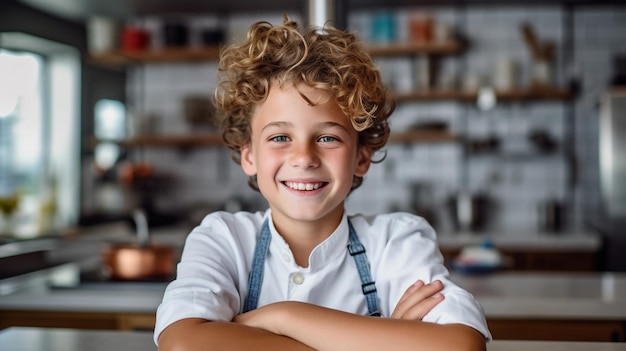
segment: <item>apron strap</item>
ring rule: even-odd
[[[362,284],[362,291],[366,298],[367,303],[370,316],[381,316],[378,304],[377,289],[370,273],[371,269],[367,257],[365,248],[361,243],[350,221],[348,221],[349,229],[349,236],[348,251],[353,258],[356,264]]]
[[[248,312],[257,308],[264,272],[264,263],[268,250],[271,239],[271,235],[268,223],[268,219],[266,219],[263,224],[256,244],[251,271],[249,276],[248,287],[249,291],[244,306],[243,313]]]
[[[361,243],[350,221],[348,221],[349,229],[349,236],[348,251],[353,258],[356,264],[362,284],[362,291],[365,296],[370,316],[380,316],[377,293],[375,283],[371,277],[370,268],[365,252],[365,248]],[[248,287],[249,291],[244,306],[243,313],[248,312],[257,308],[261,288],[263,279],[265,257],[266,257],[271,239],[271,235],[267,218],[262,225],[255,249],[251,271],[249,276]]]

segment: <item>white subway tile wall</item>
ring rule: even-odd
[[[391,121],[392,131],[404,130],[422,122],[442,121],[448,124],[449,130],[472,140],[496,136],[500,141],[500,152],[481,155],[466,155],[461,142],[388,145],[384,162],[372,166],[361,188],[351,194],[346,203],[349,212],[374,213],[393,210],[414,211],[415,207],[426,208],[433,213],[433,223],[440,232],[455,231],[447,203],[449,198],[462,191],[487,194],[495,204],[486,229],[506,233],[531,232],[538,229],[538,208],[544,201],[555,199],[567,203],[568,224],[571,229],[582,229],[599,214],[597,136],[598,98],[607,88],[612,72],[611,59],[617,50],[626,50],[626,9],[582,7],[573,11],[573,53],[565,53],[567,13],[558,6],[520,7],[470,6],[462,10],[452,7],[417,8],[394,12],[397,20],[397,40],[408,41],[408,19],[415,13],[430,13],[436,22],[451,25],[470,40],[468,50],[458,56],[442,59],[441,70],[460,84],[471,75],[479,77],[483,84],[491,85],[497,60],[510,60],[517,68],[517,86],[528,86],[532,66],[530,53],[520,33],[519,25],[524,22],[532,24],[541,40],[553,40],[557,43],[554,83],[563,87],[575,73],[583,84],[581,92],[574,102],[529,102],[499,103],[492,111],[481,111],[472,103],[448,102],[424,103],[413,102],[399,103]],[[176,183],[169,191],[163,191],[155,200],[160,208],[178,208],[200,204],[221,204],[232,198],[248,200],[252,209],[265,209],[266,203],[246,185],[247,178],[223,148],[181,151],[150,149],[143,151],[143,157],[161,170],[175,175]],[[175,63],[141,65],[131,70],[127,88],[135,110],[155,114],[159,133],[167,134],[195,132],[184,119],[182,101],[188,95],[211,95],[216,83],[216,62],[183,65]],[[387,83],[395,89],[409,91],[416,87],[415,62],[410,58],[377,58]],[[280,24],[283,15],[267,14],[255,16],[237,16],[228,19],[229,40],[240,37],[247,26],[258,19]],[[529,140],[529,132],[543,130],[558,143],[557,151],[548,155],[540,154]],[[369,41],[370,12],[350,13],[349,27]],[[566,151],[571,146],[577,158],[575,184],[571,184],[572,177]],[[566,144],[569,132],[573,136],[574,146]]]

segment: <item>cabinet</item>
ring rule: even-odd
[[[501,254],[508,259],[509,264],[506,269],[509,271],[541,271],[564,272],[593,272],[598,270],[599,266],[599,251],[582,249],[566,251],[555,249],[549,250],[543,249],[539,250],[535,249],[519,249],[507,248],[505,249],[500,249]],[[442,248],[441,251],[445,261],[449,265],[460,254],[461,250],[457,249]]]
[[[88,329],[107,330],[124,330],[126,331],[135,330],[153,331],[156,319],[155,313],[112,312],[68,311],[20,310],[7,310],[2,312],[0,319],[0,329],[16,326],[33,327],[58,328]]]

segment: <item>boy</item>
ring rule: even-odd
[[[344,202],[349,193],[360,185],[371,164],[373,154],[383,147],[389,135],[388,119],[395,105],[389,100],[373,62],[354,35],[331,28],[302,32],[287,18],[281,26],[260,22],[251,27],[244,43],[224,49],[220,63],[221,81],[216,91],[216,104],[223,117],[223,136],[235,159],[250,178],[250,185],[264,196],[270,207],[265,213],[211,213],[188,236],[175,281],[169,285],[158,311],[155,338],[160,350],[416,350],[484,350],[490,337],[481,308],[471,295],[448,280],[433,230],[422,218],[406,213],[395,213],[375,216],[345,215]]]

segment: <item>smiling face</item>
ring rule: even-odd
[[[256,108],[251,124],[251,144],[241,148],[241,165],[248,176],[256,175],[259,189],[268,202],[271,209],[275,226],[280,230],[288,230],[303,224],[327,228],[332,231],[339,223],[343,214],[343,204],[352,187],[353,176],[364,176],[370,166],[370,149],[358,146],[358,135],[350,121],[339,108],[335,101],[323,91],[302,85],[297,88],[287,84],[282,88],[274,84],[270,89],[267,99]],[[310,105],[303,97],[301,93],[314,104]]]

